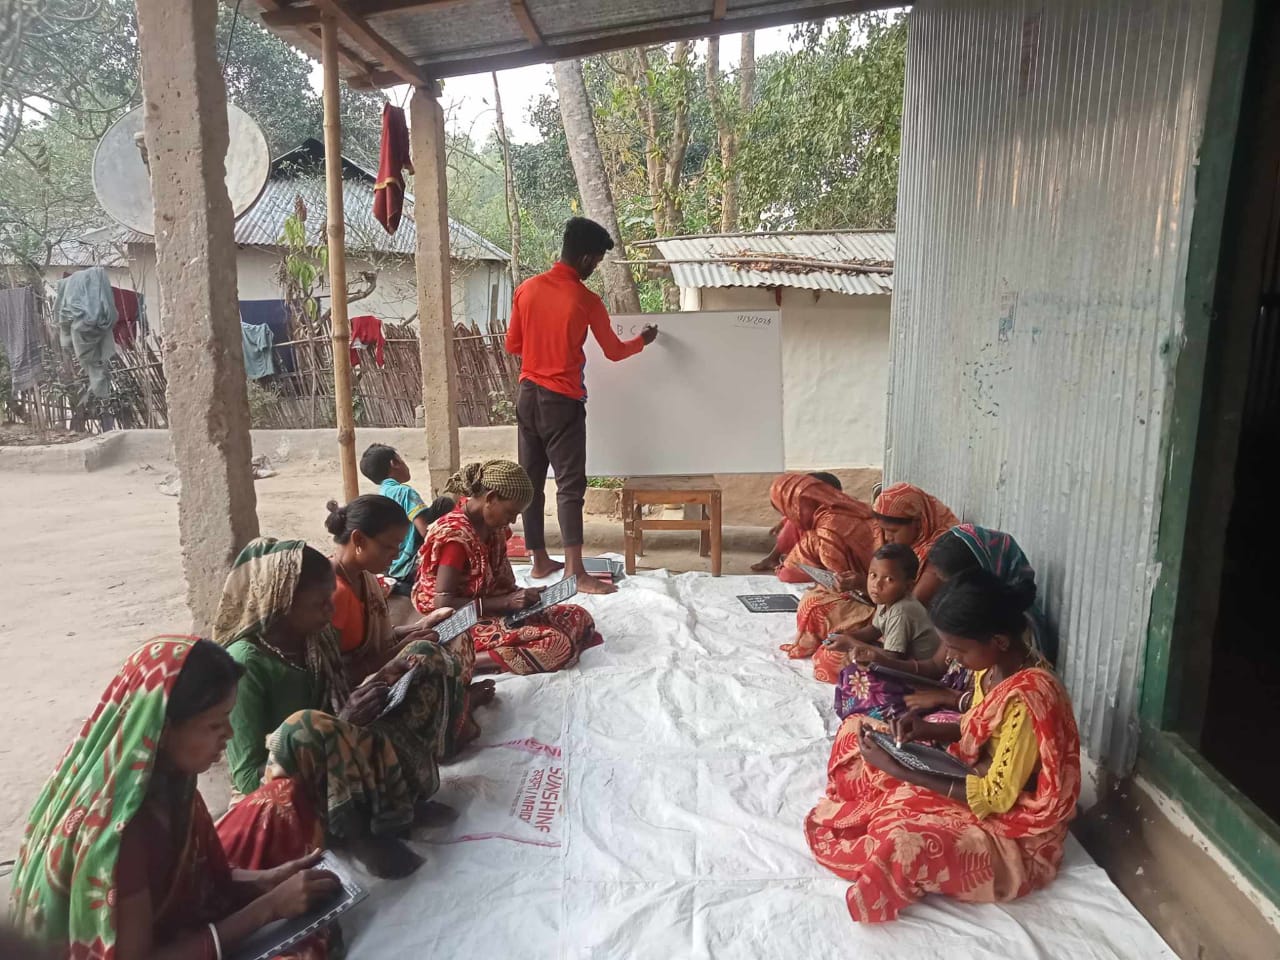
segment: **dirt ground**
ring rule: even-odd
[[[27,810],[53,767],[126,655],[150,636],[189,630],[179,552],[176,499],[156,489],[169,467],[123,466],[87,474],[45,475],[0,472],[0,515],[5,538],[0,564],[0,731],[0,863],[15,856]],[[337,472],[287,465],[279,475],[256,482],[262,533],[326,543],[324,502],[341,493]],[[686,570],[708,569],[697,553],[697,534],[647,534],[648,553],[641,566]],[[741,573],[768,548],[765,530],[742,528],[725,530],[725,573]],[[587,523],[588,552],[621,551],[621,521],[593,519]],[[226,795],[216,776],[205,787],[211,809],[219,809]]]

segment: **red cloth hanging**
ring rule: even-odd
[[[398,228],[402,215],[404,192],[403,170],[407,169],[412,172],[408,131],[403,110],[388,103],[383,107],[381,142],[377,180],[375,185],[374,216],[390,234],[394,234]]]
[[[117,321],[113,329],[113,336],[116,343],[122,347],[131,347],[137,335],[137,327],[140,315],[140,298],[137,292],[112,286],[112,294],[117,313]]]
[[[351,348],[350,352],[351,364],[353,368],[359,365],[360,361],[359,353],[356,349],[357,343],[375,347],[375,363],[380,368],[384,366],[384,353],[385,339],[380,318],[370,315],[361,315],[351,319]]]

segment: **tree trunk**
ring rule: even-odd
[[[684,163],[690,135],[689,112],[689,76],[686,69],[691,45],[690,41],[679,41],[675,46],[672,61],[678,72],[681,84],[681,90],[673,109],[672,133],[669,147],[666,152],[666,160],[663,179],[663,200],[666,219],[666,230],[673,235],[684,231],[683,212],[679,203]]]
[[[720,43],[718,35],[707,39],[706,63],[705,67],[707,93],[717,131],[721,167],[720,202],[720,223],[722,232],[733,232],[738,218],[737,179],[734,164],[736,157],[736,136],[733,124],[727,112],[721,87],[721,74],[719,66]]]
[[[498,79],[495,71],[491,73],[494,90],[497,132],[502,151],[506,202],[511,259],[512,292],[520,283],[519,271],[521,236],[519,205],[515,187],[508,135],[506,130]]]
[[[586,215],[604,226],[620,246],[622,242],[613,199],[596,136],[590,104],[582,75],[580,62],[576,60],[555,62],[554,69],[561,115],[571,159]],[[611,312],[617,314],[640,313],[639,299],[629,267],[616,262],[616,258],[606,258],[601,267],[606,302]]]

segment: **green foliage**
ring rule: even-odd
[[[277,269],[277,279],[283,292],[289,312],[291,324],[295,332],[305,331],[309,335],[314,334],[318,313],[315,291],[326,281],[328,268],[328,245],[310,243],[307,234],[308,209],[299,196],[295,201],[295,212],[285,219],[283,233],[278,242],[284,249],[283,257]]]
[[[517,423],[517,417],[515,405],[508,391],[493,391],[489,393],[490,401],[490,412],[494,425],[513,425]]]
[[[760,65],[761,85],[739,156],[744,216],[770,228],[818,229],[844,227],[890,227],[894,224],[907,32],[905,16],[876,13],[836,21],[825,30],[819,24],[796,29],[800,50],[763,59]]]

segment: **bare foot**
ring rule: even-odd
[[[414,825],[419,827],[432,828],[445,826],[456,820],[460,814],[456,809],[440,802],[429,800],[420,800],[415,804]]]
[[[492,680],[485,680],[472,683],[469,687],[469,695],[468,700],[469,706],[473,708],[490,704],[496,698],[496,683]]]
[[[396,879],[409,876],[422,865],[423,859],[398,840],[390,838],[367,835],[362,837],[352,838],[348,844],[350,851],[365,867],[374,876],[386,879]]]
[[[564,563],[552,560],[545,551],[533,551],[530,576],[535,579],[541,579],[548,578],[564,569]]]
[[[779,560],[776,554],[771,554],[750,566],[750,570],[754,572],[775,572],[779,564]]]
[[[617,586],[602,581],[586,573],[577,573],[577,589],[579,593],[590,595],[609,595],[617,592]]]
[[[802,659],[812,656],[821,644],[816,637],[808,633],[800,633],[793,643],[780,645],[779,649],[787,654],[790,659]]]

